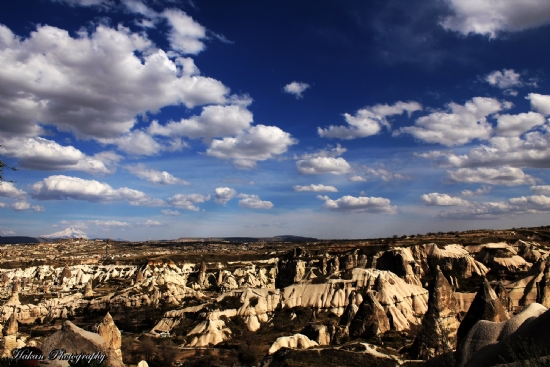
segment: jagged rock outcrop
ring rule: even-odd
[[[92,297],[94,294],[92,287],[92,284],[90,280],[88,283],[87,281],[84,291],[84,297]]]
[[[385,333],[385,332],[390,330],[390,321],[383,307],[375,297],[371,290],[363,297],[363,301],[359,307],[355,316],[349,325],[349,333],[351,337],[361,337],[367,339],[374,336]]]
[[[280,260],[278,266],[278,272],[276,280],[276,288],[284,288],[293,284],[300,282],[304,278],[306,271],[306,262],[302,260],[296,259],[290,260]]]
[[[422,274],[420,266],[417,267],[415,260],[410,249],[406,248],[394,248],[384,252],[378,256],[376,263],[376,268],[380,270],[385,270],[390,271],[395,274],[404,279],[407,283],[412,284],[421,285],[419,278]]]
[[[2,330],[2,334],[5,336],[13,335],[17,334],[18,330],[18,322],[15,316],[15,314],[12,314],[5,325],[4,326]]]
[[[475,256],[476,260],[486,264],[493,272],[501,274],[514,274],[528,271],[533,264],[528,262],[525,259],[518,255],[515,249],[505,243],[496,243],[494,244],[490,244],[484,245],[480,251]]]
[[[281,337],[277,338],[270,348],[268,352],[269,354],[273,354],[282,348],[305,349],[319,345],[314,341],[310,340],[307,336],[300,334],[294,334],[296,335],[285,337]]]
[[[537,303],[532,303],[517,315],[503,322],[494,322],[482,320],[475,324],[466,336],[457,355],[457,367],[463,367],[492,366],[507,360],[511,361],[510,351],[514,351],[518,355],[524,352],[519,350],[520,345],[527,343],[529,347],[533,346],[544,350],[550,341],[550,330],[547,326],[550,322],[550,313],[547,308]]]
[[[470,307],[466,315],[460,324],[457,333],[457,344],[459,348],[463,339],[464,339],[472,327],[480,320],[485,320],[495,322],[501,322],[509,319],[508,313],[491,287],[486,278],[485,278],[477,293],[475,298]]]
[[[98,334],[86,331],[78,327],[69,321],[65,321],[61,329],[46,339],[41,347],[42,352],[47,356],[53,349],[64,349],[67,354],[76,354],[101,355],[105,356],[104,364],[111,367],[124,367],[122,360],[108,345],[104,339]],[[51,367],[65,367],[69,366],[68,361],[64,360],[57,359],[53,360],[44,361],[43,364]],[[96,362],[101,362],[97,358]]]
[[[456,334],[459,324],[457,317],[458,313],[458,306],[452,288],[439,267],[437,267],[435,273],[435,277],[430,290],[430,295],[428,305],[428,310],[422,321],[422,327],[411,348],[411,355],[415,358],[428,359],[438,355],[446,354],[454,350],[456,343]]]
[[[106,342],[110,349],[113,349],[118,356],[122,357],[121,349],[121,335],[120,331],[115,324],[110,313],[107,313],[103,319],[99,324],[97,334],[101,335]]]

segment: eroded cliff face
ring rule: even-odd
[[[461,341],[478,320],[498,322],[536,301],[548,306],[550,295],[550,270],[548,254],[540,244],[516,241],[512,243],[488,243],[473,245],[423,243],[406,246],[352,247],[328,251],[296,247],[286,252],[271,251],[226,261],[222,255],[173,260],[165,258],[130,263],[54,265],[43,265],[0,270],[0,289],[5,295],[0,308],[0,320],[4,328],[9,346],[25,344],[29,341],[10,336],[17,325],[54,325],[56,320],[71,320],[99,333],[116,356],[121,357],[121,336],[116,325],[130,332],[171,338],[187,348],[237,344],[244,335],[255,335],[277,348],[344,346],[358,338],[378,343],[399,338],[395,345],[410,347],[412,357],[428,359],[455,349],[458,329]]]

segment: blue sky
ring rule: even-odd
[[[4,173],[9,181],[0,186],[0,235],[44,235],[75,227],[90,236],[140,240],[203,236],[268,236],[289,234],[327,238],[362,238],[456,230],[547,225],[550,208],[550,80],[548,64],[550,49],[550,3],[543,0],[468,1],[464,0],[402,1],[321,1],[313,3],[292,1],[28,0],[0,3],[0,157],[19,171]]]

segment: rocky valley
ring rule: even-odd
[[[52,350],[65,349],[67,353],[103,356],[93,363],[109,366],[389,366],[489,366],[545,357],[550,335],[544,326],[550,317],[550,227],[501,230],[478,230],[362,240],[321,240],[288,236],[261,239],[241,238],[182,239],[167,241],[129,242],[80,238],[32,241],[37,243],[5,243],[0,246],[0,314],[3,338],[1,348],[6,365],[22,365],[21,350],[32,350],[47,357]],[[40,365],[69,366],[69,361],[45,358]]]

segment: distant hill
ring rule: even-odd
[[[41,243],[46,242],[46,240],[41,238],[22,236],[8,236],[6,237],[0,236],[0,244],[16,244],[37,243]]]
[[[281,236],[267,237],[221,237],[199,238],[180,238],[173,241],[186,241],[184,242],[193,241],[226,241],[232,243],[241,243],[246,242],[250,243],[259,242],[309,242],[318,241],[317,238],[306,237],[290,235],[279,235]]]

